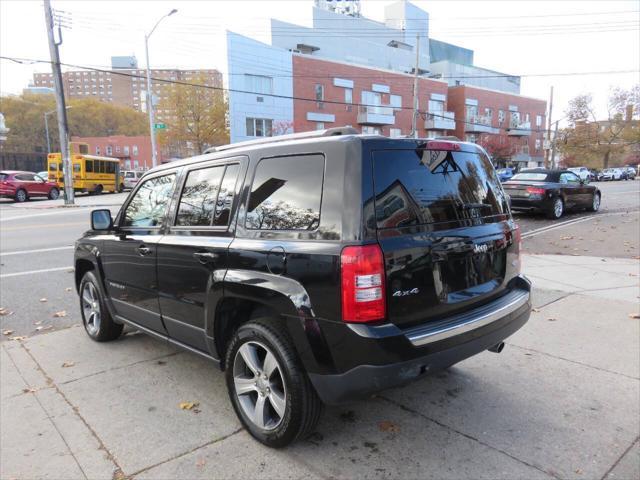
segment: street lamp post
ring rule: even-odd
[[[152,165],[154,168],[157,164],[156,141],[155,135],[154,114],[153,98],[151,78],[150,69],[148,44],[150,36],[151,36],[161,21],[165,18],[177,13],[177,9],[172,9],[169,13],[160,18],[156,23],[150,32],[151,33],[145,35],[146,70],[147,84],[147,109],[149,117],[150,132],[152,153]]]
[[[51,153],[50,138],[50,136],[48,124],[48,115],[52,114],[57,112],[57,110],[51,110],[53,111],[45,112],[44,114],[45,130],[46,134],[47,148],[47,153]],[[66,106],[67,110],[73,107],[71,106]]]

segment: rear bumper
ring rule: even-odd
[[[525,198],[519,197],[511,197],[511,209],[518,211],[526,211],[545,212],[551,208],[552,208],[552,199],[546,196],[544,197]]]
[[[351,401],[385,389],[402,385],[417,379],[425,374],[440,370],[490,348],[501,342],[522,327],[528,320],[531,312],[530,283],[525,277],[518,277],[518,287],[509,294],[479,308],[460,316],[443,320],[429,326],[397,331],[398,340],[406,342],[412,350],[407,352],[408,360],[381,365],[363,364],[339,374],[319,374],[309,373],[309,377],[323,402],[330,404],[339,404]],[[416,357],[416,351],[421,351],[425,353]]]

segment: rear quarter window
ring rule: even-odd
[[[263,159],[259,162],[256,168],[247,210],[245,225],[247,229],[260,230],[315,230],[320,224],[320,212],[325,162],[324,156],[317,155],[289,156]]]
[[[395,228],[412,225],[444,222],[505,214],[507,210],[504,194],[491,163],[487,157],[474,153],[414,149],[379,151],[373,153],[375,198],[374,217],[365,219],[368,225],[377,224],[377,228]]]

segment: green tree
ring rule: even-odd
[[[229,143],[229,134],[227,126],[227,105],[223,91],[216,88],[207,88],[207,75],[201,74],[194,78],[192,82],[195,86],[174,84],[167,97],[159,103],[158,109],[170,112],[164,121],[167,125],[167,129],[159,134],[160,144],[173,154],[182,157],[202,153],[207,147]]]
[[[56,104],[54,96],[45,94],[25,94],[17,96],[0,96],[0,111],[5,115],[6,125],[10,130],[3,148],[5,152],[46,152],[46,140],[44,114],[55,110]],[[66,103],[70,107],[67,112],[70,136],[140,135],[148,134],[148,125],[145,114],[128,107],[109,104],[93,99],[71,99]],[[49,137],[53,151],[59,151],[59,136],[56,112],[48,115]]]

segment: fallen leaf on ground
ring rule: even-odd
[[[72,290],[72,288],[70,287],[68,287],[66,288],[65,289],[66,292],[71,292]]]
[[[184,410],[191,410],[198,406],[200,404],[197,402],[181,402],[179,405],[180,408]]]
[[[575,470],[575,473],[577,474],[581,474],[584,472],[579,468]]]
[[[55,312],[53,315],[54,319],[55,318],[65,317],[67,315],[66,311],[62,310],[64,311]]]
[[[640,319],[640,313],[630,313],[629,316],[629,318],[634,319]]]
[[[205,463],[204,458],[199,458],[196,462],[196,467],[200,468],[204,467],[204,465],[206,462]]]
[[[37,391],[36,389],[32,388],[25,388],[21,391],[24,393],[33,393]]]
[[[47,298],[41,298],[39,301],[45,303],[43,302],[47,302]]]
[[[386,432],[397,433],[400,429],[397,425],[390,421],[382,421],[380,422],[379,422],[378,426],[381,431]]]
[[[73,268],[68,270],[67,269],[67,273],[73,273],[75,270]]]
[[[547,321],[552,321],[550,322],[557,321],[557,319],[555,318],[547,318]]]
[[[40,326],[36,327],[36,331],[48,330],[53,328],[52,324],[47,326]]]
[[[64,362],[62,365],[63,368],[67,368],[75,366],[75,362]]]
[[[538,312],[541,311],[537,308],[532,308],[532,312]]]
[[[14,331],[12,330],[4,330],[2,331],[3,335],[7,336],[11,335]]]
[[[560,240],[570,240],[574,238],[575,237],[568,235],[570,236],[564,236],[560,237]]]
[[[14,340],[18,341],[23,340],[27,338],[26,336],[13,336],[15,337],[10,337],[10,340]]]
[[[0,307],[0,316],[7,316],[13,314],[13,311],[9,311],[9,310],[3,307]]]

